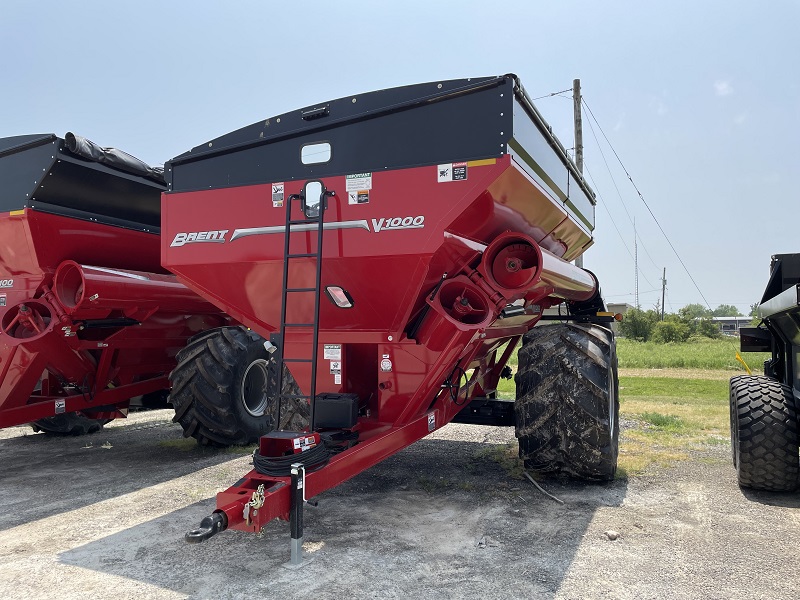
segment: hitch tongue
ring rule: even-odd
[[[228,524],[227,517],[224,512],[220,511],[213,513],[202,520],[199,527],[188,531],[185,535],[185,541],[194,544],[199,543],[210,538],[220,532],[226,529]]]

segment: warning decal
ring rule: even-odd
[[[0,294],[0,307],[5,307],[6,305],[6,294]]]
[[[324,359],[327,360],[338,361],[342,360],[341,344],[324,344]]]
[[[272,199],[273,207],[282,207],[284,199],[284,182],[281,182],[272,184]]]
[[[442,164],[437,166],[437,180],[439,183],[444,182],[467,180],[467,168],[468,166],[466,162],[460,162],[458,163],[454,163]]]
[[[348,202],[350,205],[359,204],[364,204],[369,203],[369,190],[358,190],[356,191],[348,191]]]
[[[346,175],[346,192],[351,192],[368,191],[372,189],[372,172],[367,172],[365,173],[359,173]]]

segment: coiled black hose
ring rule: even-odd
[[[321,443],[310,449],[297,454],[275,457],[264,457],[255,452],[253,458],[253,464],[256,471],[261,474],[273,477],[285,477],[291,475],[291,465],[297,463],[302,463],[307,473],[318,469],[327,464],[330,459],[331,454],[325,443]]]

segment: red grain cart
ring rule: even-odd
[[[35,429],[58,433],[85,433],[98,430],[107,420],[126,415],[131,398],[142,401],[165,399],[176,354],[191,335],[229,323],[216,307],[201,299],[161,268],[159,257],[160,195],[165,186],[162,173],[119,151],[100,148],[82,138],[67,133],[66,139],[47,134],[0,138],[0,428],[32,422]]]
[[[271,519],[293,517],[293,540],[297,549],[302,502],[344,481],[457,418],[516,425],[521,454],[528,469],[601,481],[614,478],[618,440],[615,344],[595,276],[571,263],[593,243],[594,196],[514,75],[421,84],[346,97],[267,119],[203,144],[167,163],[162,215],[162,264],[185,284],[261,337],[230,339],[230,330],[215,331],[189,345],[173,378],[173,400],[200,429],[244,427],[261,412],[290,412],[306,425],[261,436],[252,471],[217,498],[217,510],[186,538],[198,542],[228,527],[257,532]],[[270,406],[252,406],[238,416],[214,392],[252,369],[262,370]],[[515,409],[496,399],[497,384],[521,340]],[[547,308],[565,302],[560,324],[533,329]]]

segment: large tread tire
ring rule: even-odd
[[[34,431],[57,435],[69,435],[76,436],[90,434],[99,432],[110,419],[92,419],[78,413],[67,413],[41,419],[31,423],[30,424]]]
[[[619,403],[616,347],[613,331],[596,325],[567,323],[536,327],[524,336],[519,355],[519,369],[516,376],[517,398],[515,403],[516,433],[519,443],[519,455],[524,461],[526,470],[544,475],[564,475],[584,481],[612,481],[616,474],[619,439]]]
[[[175,410],[174,421],[181,424],[185,437],[195,437],[200,445],[220,446],[243,445],[256,442],[260,437],[275,428],[277,405],[274,399],[276,387],[271,355],[264,349],[264,339],[255,332],[238,327],[225,327],[194,338],[177,356],[178,364],[170,375],[172,389],[170,398]],[[307,426],[309,411],[307,402],[302,399],[292,399],[281,408],[281,428],[300,430]],[[299,394],[299,390],[288,370],[284,366],[284,393]],[[269,375],[263,372],[268,365]]]
[[[791,388],[767,377],[757,376],[738,376],[730,379],[730,406],[732,453],[739,485],[746,488],[777,492],[794,491],[800,483],[800,462],[798,424],[798,411]]]

